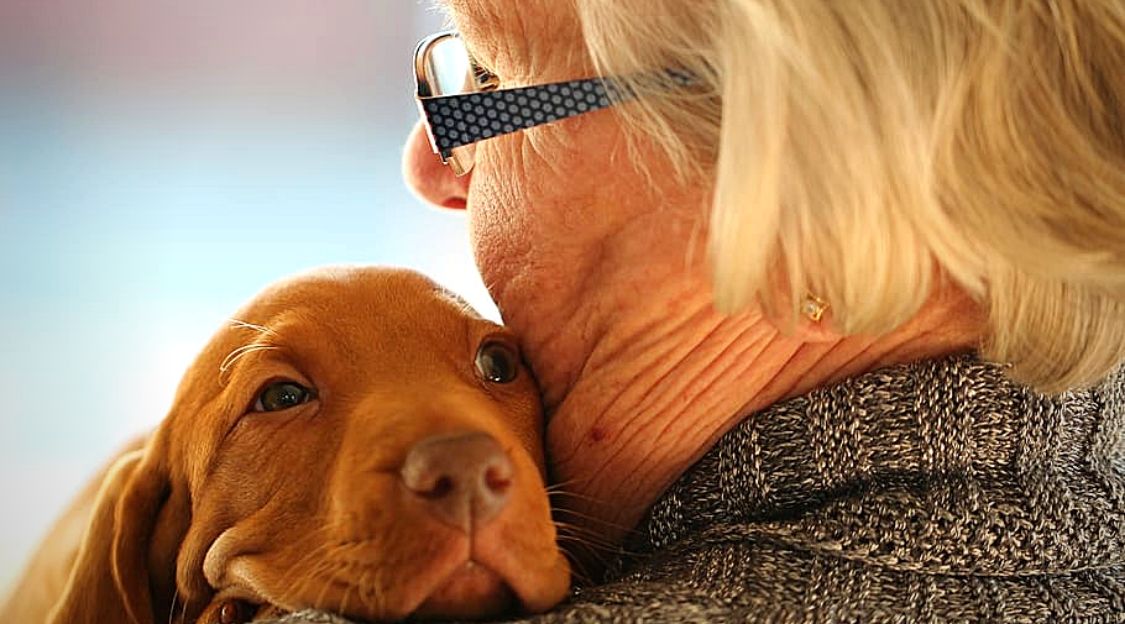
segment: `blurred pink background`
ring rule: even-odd
[[[417,115],[412,96],[411,52],[417,39],[442,27],[443,17],[425,0],[342,0],[334,1],[0,0],[0,265],[5,271],[0,293],[0,497],[0,592],[4,591],[63,504],[123,440],[159,422],[190,359],[230,312],[270,281],[311,266],[343,262],[406,265],[425,272],[464,295],[487,315],[496,318],[471,261],[463,216],[424,208],[404,187],[398,170],[401,145]]]

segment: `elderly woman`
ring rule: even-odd
[[[506,323],[516,331],[544,392],[553,475],[572,495],[562,500],[590,543],[604,574],[557,611],[535,621],[936,621],[959,620],[1106,621],[1125,612],[1125,330],[1125,12],[1118,0],[865,2],[731,0],[448,0],[456,31],[419,48],[424,117],[405,149],[408,184],[433,205],[467,209],[476,261]]]

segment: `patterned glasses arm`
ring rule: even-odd
[[[419,98],[435,147],[443,158],[448,158],[454,148],[596,110],[606,108],[625,99],[623,91],[607,80],[594,78],[499,90],[444,96]]]

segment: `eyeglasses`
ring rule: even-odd
[[[469,53],[457,31],[444,31],[431,36],[420,42],[415,51],[414,62],[417,85],[417,100],[433,150],[460,177],[473,168],[476,142],[608,107],[613,103],[609,83],[601,79],[588,79],[509,89],[498,89],[499,79],[479,66]]]
[[[456,31],[444,31],[431,36],[418,43],[414,56],[418,103],[432,148],[457,176],[465,175],[473,168],[476,142],[612,106],[633,97],[629,91],[610,78],[583,79],[499,90],[499,79],[477,64]],[[667,70],[663,76],[674,84],[684,86],[695,82],[689,73]]]

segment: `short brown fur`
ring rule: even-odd
[[[484,320],[424,277],[406,271],[371,268],[334,268],[300,276],[267,289],[236,315],[237,321],[219,330],[186,374],[169,415],[147,440],[130,445],[79,499],[41,547],[8,604],[0,609],[0,620],[57,623],[130,622],[138,624],[196,621],[223,600],[238,599],[265,606],[259,613],[316,607],[363,619],[394,621],[412,613],[469,557],[502,577],[526,612],[544,611],[562,599],[569,585],[569,568],[557,547],[544,486],[543,425],[536,387],[526,368],[509,384],[489,384],[474,373],[474,353],[485,338],[515,342],[503,328]],[[494,437],[509,455],[515,471],[512,499],[497,518],[469,535],[433,520],[401,486],[397,472],[412,445],[429,436],[481,431]],[[316,400],[279,412],[255,412],[249,409],[264,384],[287,378],[316,389]],[[88,525],[80,545],[74,538],[76,523]],[[483,615],[475,605],[464,605],[463,616]]]

